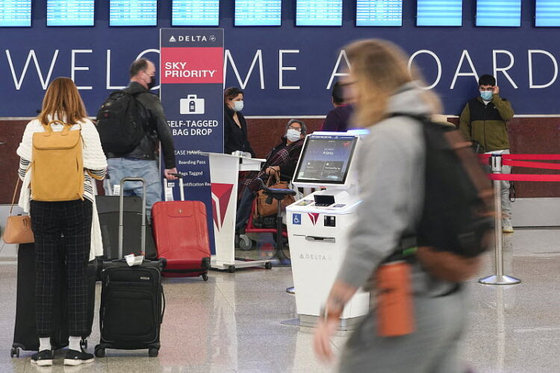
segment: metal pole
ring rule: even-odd
[[[504,264],[503,251],[502,229],[501,222],[502,218],[501,197],[501,180],[493,180],[494,192],[495,225],[495,267],[496,275],[494,275],[479,279],[479,283],[490,285],[509,285],[521,283],[521,280],[510,276],[504,275],[503,264]],[[502,168],[502,154],[492,154],[491,159],[492,172],[495,174],[501,174]]]

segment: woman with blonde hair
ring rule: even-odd
[[[89,260],[102,253],[100,229],[95,206],[93,178],[100,179],[104,177],[107,164],[95,125],[88,119],[84,105],[77,88],[71,78],[59,77],[52,81],[47,90],[43,100],[42,110],[38,117],[27,124],[22,140],[17,150],[20,160],[19,175],[23,182],[19,203],[22,208],[30,213],[35,242],[36,282],[35,295],[37,332],[39,339],[39,352],[33,355],[31,362],[41,366],[48,366],[53,364],[53,353],[50,338],[55,332],[53,323],[54,301],[56,279],[60,262],[65,263],[67,282],[67,315],[69,336],[69,347],[64,362],[65,366],[93,362],[93,355],[82,350],[80,346],[81,339],[86,337],[90,329],[87,325],[87,302],[86,271]],[[51,130],[55,132],[64,130],[73,131],[80,131],[83,163],[83,170],[78,170],[79,196],[69,201],[64,198],[56,199],[34,198],[32,172],[38,169],[29,167],[34,160],[33,143],[34,134]],[[57,172],[57,164],[44,168],[40,172]],[[83,173],[83,192],[80,185],[82,178],[79,173]]]
[[[413,117],[428,117],[440,111],[440,103],[435,95],[417,87],[418,73],[409,70],[407,56],[396,46],[388,42],[374,39],[355,42],[345,48],[351,67],[347,84],[351,89],[356,108],[353,124],[369,128],[369,134],[364,140],[357,160],[360,177],[362,203],[358,206],[356,223],[349,233],[349,244],[345,258],[325,304],[324,316],[315,332],[314,349],[319,358],[330,361],[333,356],[330,338],[337,329],[344,306],[360,287],[374,293],[375,285],[372,275],[382,262],[403,246],[402,239],[414,234],[416,224],[420,217],[423,203],[424,167],[426,151],[421,122]],[[463,329],[466,312],[464,291],[456,284],[437,280],[424,271],[418,263],[413,263],[411,273],[412,298],[416,330],[412,333],[396,337],[379,336],[377,325],[377,317],[374,303],[369,313],[359,324],[346,343],[340,359],[340,372],[409,373],[451,373],[460,372],[457,356],[458,341]]]

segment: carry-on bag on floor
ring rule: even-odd
[[[100,342],[95,348],[95,356],[100,357],[105,356],[105,349],[148,349],[151,357],[157,356],[160,348],[160,328],[163,318],[165,306],[165,300],[161,280],[161,271],[165,265],[165,260],[151,261],[144,260],[140,265],[129,266],[124,259],[109,261],[104,261],[101,273],[102,288],[100,312],[99,316],[101,337]],[[123,251],[123,199],[121,195],[119,214],[119,257]],[[121,191],[125,181],[142,181],[145,195],[145,181],[140,178],[126,178],[121,180]],[[145,200],[142,202],[142,223],[141,232],[145,232]],[[145,234],[142,234],[141,245],[141,251],[144,251],[145,241]],[[133,252],[135,248],[127,248]]]
[[[119,223],[119,196],[96,196],[96,204],[101,228],[104,253],[103,260],[121,259],[118,249],[119,245],[118,231]],[[142,223],[142,198],[137,196],[125,196],[123,208],[124,224],[123,222],[124,230],[123,234],[124,240],[124,256],[132,252],[136,255],[140,255],[141,240],[141,236],[140,232]],[[147,223],[145,230],[146,238],[146,249],[144,254],[146,259],[153,260],[157,258],[157,255],[151,229]]]
[[[163,277],[195,277],[202,276],[204,282],[208,280],[208,271],[211,257],[208,233],[206,207],[202,201],[184,201],[183,186],[183,180],[178,174],[179,178],[179,183],[181,190],[181,201],[156,202],[152,209],[152,223],[158,258],[166,258],[166,266],[162,273]]]
[[[18,263],[16,297],[16,312],[13,343],[10,357],[19,356],[20,350],[33,351],[39,351],[39,341],[36,327],[35,286],[35,254],[34,243],[19,244],[17,257]],[[55,334],[50,338],[53,349],[65,348],[68,344],[68,330],[67,319],[66,299],[67,295],[66,282],[66,274],[64,262],[60,262],[57,280],[57,287],[60,291],[55,292],[54,325]],[[88,335],[91,334],[94,314],[96,261],[92,261],[88,264],[87,273],[87,284],[88,298],[87,315]],[[87,340],[81,340],[82,347],[87,349]]]

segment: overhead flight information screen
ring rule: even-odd
[[[521,23],[521,0],[477,0],[476,22],[476,26],[512,27],[520,27]]]
[[[536,13],[535,26],[540,27],[560,27],[560,1],[556,0],[536,0]]]
[[[417,26],[462,26],[462,0],[417,0]]]
[[[47,26],[94,26],[94,0],[47,0]]]
[[[157,0],[110,0],[110,26],[157,26]]]
[[[281,26],[281,12],[282,0],[235,0],[235,26]]]
[[[0,9],[0,27],[31,27],[31,0],[4,0]]]
[[[342,0],[297,0],[296,7],[296,26],[342,26]]]
[[[172,7],[172,26],[219,26],[219,0],[173,0]]]
[[[402,0],[357,0],[356,23],[357,26],[402,26]]]

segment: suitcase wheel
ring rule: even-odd
[[[247,251],[251,250],[253,246],[253,242],[247,235],[243,234],[239,236],[239,248],[242,250]]]
[[[272,264],[271,262],[267,262],[265,265],[265,269],[267,269],[267,270],[272,268]]]
[[[149,351],[149,356],[152,357],[157,357],[159,353],[159,349],[157,348],[150,348]]]
[[[81,339],[80,344],[80,348],[81,346],[82,350],[86,350],[88,346],[88,341],[85,339]]]
[[[11,350],[10,355],[12,359],[15,355],[15,357],[19,357],[20,355],[20,349],[17,347],[12,347]]]
[[[208,275],[207,274],[204,274],[203,273],[202,278],[204,281],[208,281]]]
[[[105,348],[102,347],[98,345],[98,346],[95,347],[95,351],[94,352],[96,357],[101,357],[99,358],[105,357]]]
[[[228,272],[230,273],[234,273],[235,271],[235,267],[234,265],[230,265],[229,267],[228,265]]]

